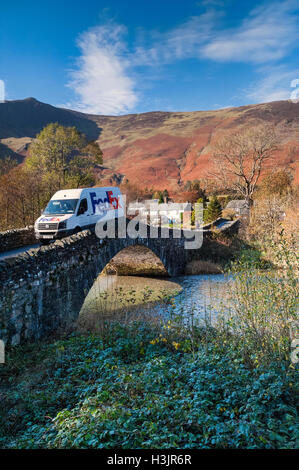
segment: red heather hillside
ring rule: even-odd
[[[273,161],[269,162],[269,168],[289,166],[296,171],[296,180],[299,184],[298,162],[299,158],[299,104],[286,101],[206,112],[174,113],[150,113],[112,118],[94,118],[103,129],[99,141],[104,154],[104,160],[106,165],[125,176],[131,181],[144,186],[158,188],[165,188],[176,191],[179,185],[187,180],[200,179],[206,175],[211,167],[211,158],[214,144],[225,134],[240,130],[243,126],[269,122],[275,124],[280,140],[280,149],[275,153]],[[104,170],[103,174],[107,174],[109,180],[110,170]]]
[[[298,161],[299,157],[299,103],[283,101],[210,111],[186,112],[154,112],[113,117],[89,115],[61,109],[29,99],[20,101],[0,103],[0,124],[1,152],[3,156],[3,146],[24,155],[24,138],[31,138],[49,122],[58,122],[65,125],[75,125],[90,138],[96,138],[103,151],[104,157],[104,166],[101,171],[104,184],[127,178],[130,182],[143,187],[164,188],[176,192],[185,181],[204,178],[211,167],[212,146],[226,133],[232,133],[244,127],[266,122],[275,124],[281,146],[268,166],[273,168],[289,166],[295,170],[295,181],[299,183]],[[6,106],[5,110],[1,107]]]

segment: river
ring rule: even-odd
[[[88,294],[81,310],[78,323],[82,329],[95,330],[101,328],[104,322],[113,319],[129,320],[157,316],[181,315],[186,318],[192,316],[200,322],[214,323],[219,313],[227,304],[227,294],[231,279],[222,274],[208,274],[206,275],[191,275],[168,279],[131,276],[103,275],[99,276]]]

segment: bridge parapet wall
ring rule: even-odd
[[[0,253],[16,249],[24,246],[29,245],[36,243],[36,240],[34,234],[34,227],[32,226],[22,228],[9,230],[4,232],[0,232]]]
[[[50,246],[32,250],[13,259],[8,259],[0,263],[0,337],[8,344],[15,345],[30,340],[36,340],[43,337],[57,329],[66,325],[72,318],[71,306],[69,302],[69,292],[74,290],[77,283],[72,277],[80,275],[80,268],[86,274],[86,264],[88,260],[87,254],[89,250],[88,233],[84,232],[76,236],[76,241],[73,237],[57,242]],[[84,240],[85,250],[83,250],[83,241]]]

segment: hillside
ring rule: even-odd
[[[299,182],[298,162],[299,158],[299,103],[283,101],[210,111],[184,112],[153,112],[120,116],[102,116],[88,115],[42,103],[32,98],[22,100],[0,103],[0,134],[1,144],[0,151],[2,156],[10,151],[22,157],[26,156],[28,145],[34,136],[49,122],[57,122],[61,124],[75,126],[87,135],[89,139],[97,139],[104,153],[104,165],[102,175],[108,183],[112,177],[127,178],[132,182],[144,187],[165,188],[175,191],[185,181],[203,177],[209,169],[212,145],[226,132],[232,132],[244,126],[264,122],[270,122],[275,124],[280,140],[280,148],[276,153],[271,165],[275,167],[288,165],[296,171],[295,180]]]
[[[99,131],[96,124],[86,116],[84,114],[73,112],[69,110],[59,108],[40,102],[33,98],[28,98],[23,100],[9,101],[0,104],[0,138],[4,139],[12,137],[17,138],[29,137],[33,138],[44,126],[51,122],[58,122],[63,125],[68,126],[76,126],[80,131],[85,133],[91,139],[95,139],[99,136]]]

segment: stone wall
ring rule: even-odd
[[[9,230],[4,232],[0,232],[0,253],[12,250],[21,247],[28,245],[36,244],[37,242],[34,235],[34,226],[29,226],[29,227],[18,229]]]
[[[51,245],[31,250],[14,258],[0,262],[0,337],[9,345],[16,345],[29,340],[37,340],[65,327],[75,319],[85,287],[89,291],[90,278],[97,275],[94,268],[95,263],[89,263],[89,259],[92,255],[88,241],[88,235],[85,231],[76,236],[76,240],[71,237],[62,241],[58,241]],[[85,246],[83,251],[82,241]]]
[[[232,220],[232,221],[222,217],[221,217],[210,223],[203,226],[203,230],[208,230],[208,231],[212,230],[212,231],[216,229],[217,230],[225,235],[232,235],[237,233],[240,225],[240,220],[238,219]]]
[[[138,239],[125,238],[100,240],[88,230],[70,237],[57,241],[51,245],[33,249],[14,258],[9,258],[0,262],[0,339],[4,340],[7,345],[16,345],[29,341],[35,341],[64,329],[76,321],[86,296],[97,277],[112,258],[125,247],[133,245],[145,245],[159,257],[170,275],[184,274],[185,262],[184,238],[166,239],[161,236],[155,239],[148,238]]]

